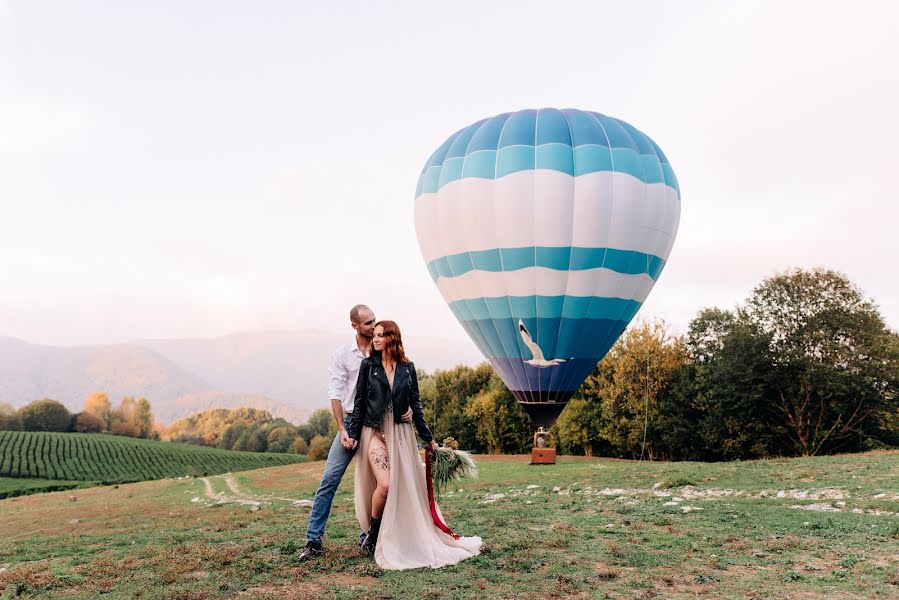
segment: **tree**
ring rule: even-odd
[[[486,444],[477,438],[475,424],[470,417],[465,415],[465,408],[468,402],[486,388],[494,373],[490,364],[485,362],[475,368],[461,365],[446,371],[437,370],[433,376],[433,386],[424,378],[427,383],[423,386],[420,379],[419,385],[420,395],[426,420],[429,424],[437,440],[452,435],[459,443],[461,448],[478,452],[486,450]]]
[[[138,403],[133,397],[127,396],[122,399],[118,407],[112,412],[110,430],[112,434],[132,437],[140,437],[140,428]]]
[[[154,421],[151,404],[146,398],[141,398],[137,404],[136,422],[138,430],[139,437],[149,439],[153,438],[155,433],[154,428]]]
[[[777,445],[772,437],[769,425],[773,415],[769,401],[776,373],[767,337],[738,315],[722,338],[720,348],[703,363],[695,362],[693,371],[694,397],[683,405],[688,412],[694,408],[696,421],[695,439],[700,441],[705,449],[703,458],[707,460],[725,460],[759,458],[777,453]]]
[[[314,431],[312,426],[307,423],[300,425],[297,428],[298,435],[304,439],[308,445],[311,441],[312,438],[316,435]]]
[[[530,431],[527,415],[523,412],[518,403],[499,377],[494,374],[490,378],[487,388],[480,392],[466,403],[463,413],[474,425],[476,438],[482,445],[486,446],[487,452],[495,454],[504,453],[521,453],[531,446]]]
[[[267,411],[242,407],[230,410],[226,409],[214,409],[202,412],[182,419],[165,428],[162,438],[169,440],[199,440],[200,444],[212,447],[231,448],[239,435],[222,443],[222,436],[229,427],[238,424],[246,426],[252,426],[256,424],[269,424],[274,423],[271,414]]]
[[[569,401],[551,430],[560,452],[566,454],[582,454],[586,456],[592,456],[596,453],[611,454],[611,447],[601,437],[600,429],[602,422],[602,403],[600,398],[596,397],[589,398],[582,394],[578,394]]]
[[[74,431],[84,433],[99,433],[104,431],[105,423],[101,417],[91,412],[83,411],[84,412],[77,413],[74,418]]]
[[[882,424],[899,409],[899,344],[896,333],[888,329],[874,303],[866,299],[858,288],[841,273],[820,268],[812,270],[795,269],[766,279],[754,290],[739,316],[766,340],[773,359],[771,378],[772,392],[769,401],[780,417],[771,421],[771,429],[785,446],[804,456],[849,449],[862,450],[868,438],[884,442]]]
[[[237,449],[236,445],[238,441],[247,429],[247,425],[242,422],[238,422],[227,427],[222,434],[218,447],[224,449]]]
[[[111,428],[112,407],[106,392],[98,391],[89,395],[85,401],[84,406],[84,412],[92,414],[101,419],[103,423],[102,431],[107,431]]]
[[[72,415],[62,403],[49,399],[44,399],[31,402],[18,411],[24,431],[52,431],[61,432],[70,431],[72,422]]]
[[[0,403],[0,430],[11,430],[13,431],[22,429],[22,425],[20,416],[10,403]]]
[[[304,438],[298,435],[292,442],[290,450],[292,453],[301,454],[307,454],[308,450],[307,444]]]
[[[257,426],[245,430],[238,439],[233,449],[237,450],[255,452],[262,452],[266,451],[267,445],[265,432]]]
[[[330,410],[326,409],[317,409],[310,416],[308,422],[310,426],[313,437],[317,435],[326,436],[331,426],[331,423],[334,419]]]
[[[615,454],[653,458],[660,454],[659,433],[663,425],[663,417],[659,410],[659,399],[668,385],[674,371],[687,362],[683,339],[671,334],[663,321],[644,321],[640,320],[623,334],[582,387],[583,397],[601,401],[602,413],[598,435],[605,440]]]
[[[313,461],[322,460],[326,458],[328,454],[331,442],[332,441],[321,435],[317,435],[312,440],[309,446],[308,455],[309,459]]]

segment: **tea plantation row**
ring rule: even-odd
[[[191,445],[98,434],[40,432],[0,431],[0,478],[23,478],[71,481],[88,481],[100,483],[121,483],[182,476],[201,476],[304,462],[307,458],[301,455],[229,451]]]

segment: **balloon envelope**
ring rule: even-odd
[[[573,109],[545,109],[503,113],[477,122],[451,135],[431,156],[420,175],[415,200],[415,223],[420,248],[431,277],[454,314],[536,425],[551,426],[567,402],[637,313],[664,267],[676,235],[680,212],[679,190],[675,175],[660,147],[630,124],[601,114]]]

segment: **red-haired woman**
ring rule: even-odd
[[[404,569],[428,566],[434,568],[455,563],[480,553],[481,539],[477,537],[458,538],[444,532],[434,524],[427,495],[426,477],[411,424],[401,422],[400,418],[411,406],[415,430],[433,450],[438,447],[423,417],[415,365],[405,356],[400,329],[394,321],[379,321],[374,330],[371,355],[362,362],[357,381],[355,403],[348,428],[349,447],[361,446],[357,459],[355,477],[355,502],[357,518],[366,536],[362,549],[374,553],[377,564],[384,569]]]

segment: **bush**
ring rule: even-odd
[[[329,440],[324,435],[316,435],[311,442],[308,453],[309,459],[314,461],[326,459],[330,448]]]
[[[105,422],[103,418],[95,414],[88,412],[80,412],[75,415],[74,420],[74,431],[84,433],[98,433],[103,431],[105,427]]]
[[[306,441],[303,437],[298,437],[293,440],[290,452],[298,454],[308,454],[308,447]]]
[[[0,431],[4,430],[15,431],[23,429],[20,416],[10,404],[6,403],[0,403]]]
[[[114,435],[118,435],[137,438],[140,437],[140,431],[137,424],[123,420],[114,416],[110,429],[110,432]]]
[[[22,429],[26,431],[47,431],[64,432],[69,431],[72,423],[72,415],[64,405],[57,401],[49,399],[42,399],[30,403],[17,411],[21,419]]]

